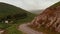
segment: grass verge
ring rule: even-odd
[[[18,25],[29,22],[33,20],[33,18],[37,15],[31,14],[29,15],[27,15],[29,16],[23,19],[17,20],[16,19],[16,23],[11,25],[10,27],[6,28],[6,31],[2,34],[25,34],[17,29]]]

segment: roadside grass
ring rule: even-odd
[[[12,25],[11,27],[7,28],[7,33],[5,34],[23,34],[23,32],[19,31],[16,27],[18,26],[16,25]]]
[[[1,23],[0,21],[0,29],[5,29],[9,27],[11,25],[9,25],[5,23]]]
[[[6,31],[2,34],[24,34],[24,32],[19,31],[18,28],[19,25],[25,23],[32,21],[36,15],[34,14],[29,14],[28,17],[24,18],[25,19],[16,20],[16,23],[11,25],[10,27],[6,28]]]

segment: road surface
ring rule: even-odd
[[[41,32],[36,31],[31,28],[26,25],[28,24],[21,24],[18,29],[23,32],[27,33],[28,34],[44,34]]]

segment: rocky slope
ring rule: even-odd
[[[53,5],[49,7],[36,17],[34,19],[31,23],[31,25],[39,28],[39,27],[44,26],[46,28],[52,29],[58,32],[60,32],[60,2],[58,2]]]

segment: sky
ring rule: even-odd
[[[50,6],[59,1],[60,1],[60,0],[0,0],[0,2],[2,2],[14,5],[18,7],[22,8],[26,10],[36,10],[45,9]]]

